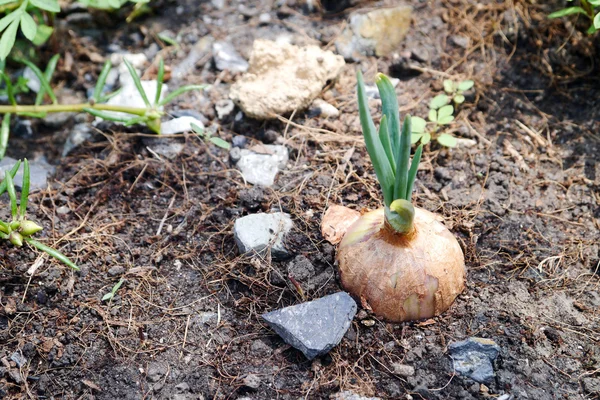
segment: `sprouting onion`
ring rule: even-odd
[[[401,126],[398,105],[395,91],[388,77],[378,73],[376,81],[382,102],[382,117],[378,132],[370,115],[362,74],[358,72],[358,98],[360,118],[367,149],[383,193],[384,207],[365,214],[348,229],[338,249],[338,261],[342,286],[349,292],[371,308],[375,314],[390,321],[397,322],[428,318],[438,315],[447,310],[464,287],[465,277],[464,255],[456,239],[434,214],[411,205],[411,197],[423,146],[417,147],[411,164],[410,155],[411,123],[410,116],[406,116]]]

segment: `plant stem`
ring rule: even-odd
[[[142,116],[146,115],[148,109],[144,108],[140,108],[114,105],[85,103],[83,104],[73,104],[31,105],[0,105],[0,114],[15,113],[13,114],[28,113],[42,113],[65,112],[81,112],[86,108],[98,110],[121,112],[134,115]]]
[[[384,214],[385,222],[384,226],[395,233],[402,235],[406,235],[411,234],[414,230],[414,224],[413,224],[415,212],[414,208],[410,202],[404,199],[399,199],[392,202],[389,208],[386,205]]]

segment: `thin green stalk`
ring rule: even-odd
[[[29,237],[25,237],[24,240],[31,245],[55,258],[75,270],[79,271],[81,269],[63,254],[57,250],[54,249],[36,240]]]
[[[13,114],[30,113],[42,113],[65,112],[81,112],[86,108],[97,110],[113,111],[142,116],[147,112],[147,108],[141,108],[115,105],[83,103],[81,104],[73,104],[69,105],[65,104],[37,105],[0,105],[0,114],[13,113]]]
[[[11,114],[9,113],[4,116],[4,117],[0,126],[0,160],[4,158],[7,149],[8,141],[10,133],[10,126]]]
[[[5,174],[6,187],[9,195],[11,206],[11,215],[13,219],[14,220],[17,216],[18,211],[17,208],[16,194],[14,185],[13,180],[11,176],[10,171],[6,171]]]
[[[10,171],[9,170],[11,178],[15,177],[19,169],[21,164],[21,160],[18,160]],[[5,178],[0,184],[0,195],[2,195],[7,189],[7,182]]]
[[[26,212],[30,187],[30,173],[29,162],[25,157],[24,161],[23,176],[23,183],[21,193],[21,201],[19,206],[20,218],[24,219]]]

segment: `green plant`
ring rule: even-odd
[[[411,163],[410,158],[412,117],[406,116],[401,126],[400,122],[399,109],[395,91],[388,77],[378,73],[376,80],[382,103],[383,118],[377,131],[370,114],[362,76],[359,71],[357,88],[360,120],[367,150],[383,193],[384,207],[364,214],[348,229],[339,246],[337,256],[341,282],[344,289],[370,307],[378,315],[391,321],[396,322],[433,317],[448,309],[458,294],[463,290],[465,277],[464,258],[459,244],[452,234],[439,222],[434,214],[412,205],[411,197],[423,146],[419,144]]]
[[[116,294],[116,293],[120,288],[125,281],[126,280],[122,279],[114,285],[110,292],[106,293],[102,298],[102,302],[103,301],[111,300]]]
[[[32,238],[32,235],[44,229],[31,220],[26,219],[26,210],[29,196],[30,178],[30,170],[28,161],[26,158],[23,163],[23,176],[20,203],[18,204],[13,180],[21,165],[21,161],[18,161],[12,169],[5,172],[5,176],[0,185],[0,195],[8,191],[11,210],[11,221],[4,221],[0,220],[0,238],[8,241],[17,247],[21,247],[24,241],[41,251],[45,252],[75,270],[80,270],[77,266],[59,251],[48,246]]]
[[[212,136],[210,132],[208,132],[203,128],[197,125],[192,123],[191,126],[193,132],[197,134],[203,141],[208,141],[221,148],[228,150],[232,146],[228,142],[216,136]]]
[[[122,123],[127,126],[141,123],[160,135],[161,129],[161,118],[164,113],[161,108],[178,96],[188,91],[205,89],[206,85],[189,85],[181,87],[161,99],[164,76],[164,63],[162,58],[159,63],[156,94],[151,103],[146,93],[139,77],[129,62],[124,60],[134,82],[136,88],[145,104],[144,108],[105,104],[117,92],[106,95],[102,93],[111,65],[110,61],[106,62],[100,74],[91,99],[88,103],[78,104],[59,104],[50,84],[59,56],[55,55],[50,61],[44,72],[43,72],[28,60],[19,60],[32,70],[41,83],[41,89],[36,98],[34,105],[18,105],[15,96],[15,86],[11,84],[8,75],[4,69],[0,70],[0,77],[5,83],[7,94],[11,105],[0,105],[0,114],[6,114],[1,127],[9,127],[11,114],[42,118],[48,113],[57,112],[84,112],[103,119]],[[0,129],[0,159],[4,156],[8,141],[9,129]],[[52,104],[41,105],[46,95],[50,98]]]
[[[594,33],[600,28],[600,12],[596,11],[599,6],[600,8],[600,0],[580,0],[580,5],[576,6],[566,7],[550,14],[547,17],[551,19],[563,17],[571,15],[583,15],[590,19],[590,25],[587,31],[588,35]],[[573,2],[573,0],[566,0],[569,2]]]
[[[58,0],[0,0],[0,13],[4,13],[7,15],[0,19],[0,32],[3,32],[0,38],[0,59],[3,60],[8,56],[15,43],[19,28],[25,38],[32,42],[34,45],[38,46],[46,42],[53,32],[53,27],[45,22],[54,20],[54,14],[60,12],[60,6]],[[125,3],[129,2],[136,3],[133,11],[129,18],[142,12],[142,7],[150,1],[148,0],[80,0],[79,2],[88,7],[108,10],[121,8]],[[49,14],[47,19],[44,14]]]
[[[447,147],[456,147],[457,141],[455,137],[447,133],[439,133],[440,130],[454,121],[454,115],[455,107],[449,102],[453,102],[457,106],[461,104],[465,101],[464,93],[472,88],[475,83],[471,80],[467,80],[459,82],[455,82],[451,80],[444,80],[443,85],[446,93],[440,94],[436,96],[430,101],[428,118],[429,122],[422,118],[418,117],[413,117],[412,122],[412,129],[411,144],[419,142],[424,145],[430,142],[433,137],[440,145]]]

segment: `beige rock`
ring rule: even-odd
[[[385,56],[396,50],[404,39],[410,27],[412,12],[412,7],[408,6],[399,6],[397,7],[377,10],[366,13],[354,13],[350,16],[350,20],[348,25],[340,37],[336,42],[337,51],[347,59],[354,60],[358,59],[363,55],[368,55]]]
[[[340,242],[348,229],[361,215],[358,211],[353,210],[347,207],[337,205],[333,205],[328,208],[323,217],[321,225],[321,231],[324,238],[332,244],[336,244]]]
[[[247,72],[231,87],[230,98],[248,115],[257,119],[268,119],[275,118],[277,114],[283,114],[308,107],[321,91],[328,80],[335,79],[345,64],[343,58],[329,51],[323,51],[317,46],[298,47],[287,43],[278,43],[266,40],[255,40]]]

